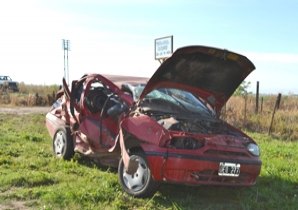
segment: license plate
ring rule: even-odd
[[[220,176],[224,176],[237,177],[240,175],[240,164],[234,163],[220,162],[219,167],[218,175]]]

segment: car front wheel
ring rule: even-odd
[[[68,160],[72,158],[74,154],[74,150],[73,141],[70,134],[70,130],[66,128],[59,128],[55,134],[53,140],[53,150],[55,155],[60,158]]]
[[[118,169],[119,181],[124,191],[131,195],[135,197],[148,197],[152,195],[157,189],[158,185],[157,184],[153,179],[151,175],[151,171],[148,165],[144,154],[142,153],[137,153],[130,156],[131,159],[137,162],[138,166],[137,169],[133,174],[129,174],[126,170],[122,159],[120,160]]]

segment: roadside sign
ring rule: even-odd
[[[164,37],[156,39],[155,40],[155,60],[162,60],[167,58],[171,56],[173,52],[173,36],[166,36],[168,37]]]

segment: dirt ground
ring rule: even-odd
[[[40,114],[46,114],[50,109],[50,107],[0,107],[0,113],[13,114],[19,115],[35,113]]]
[[[26,210],[30,209],[24,204],[26,204],[25,202],[17,201],[11,201],[11,202],[4,205],[5,204],[0,204],[0,210]]]

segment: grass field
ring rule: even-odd
[[[44,125],[44,114],[28,114],[22,115],[0,114],[0,209],[207,209],[241,209],[245,210],[260,209],[298,209],[298,141],[285,141],[254,133],[248,133],[260,144],[263,164],[261,174],[255,186],[250,188],[230,188],[202,186],[198,187],[192,187],[173,185],[162,185],[160,189],[152,198],[144,199],[135,199],[123,193],[117,179],[117,174],[114,169],[101,168],[90,161],[76,154],[73,160],[65,161],[57,159],[52,155],[51,140]]]

